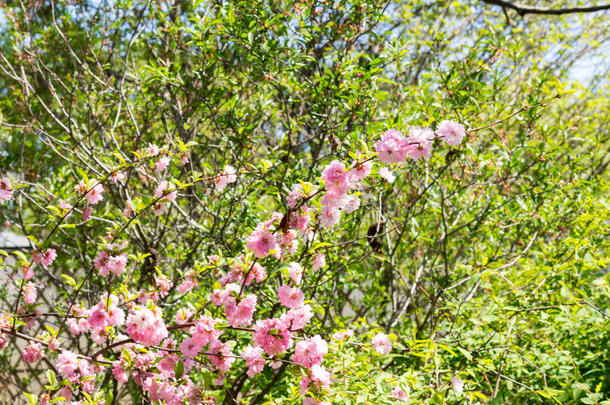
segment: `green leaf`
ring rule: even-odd
[[[184,371],[184,366],[182,361],[180,360],[178,360],[175,365],[174,369],[175,373],[175,377],[176,379],[180,379],[183,375]]]

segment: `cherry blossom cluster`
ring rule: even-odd
[[[124,291],[118,296],[110,292],[104,292],[93,307],[70,305],[66,325],[72,334],[86,333],[102,349],[91,358],[60,349],[55,365],[61,376],[88,393],[93,393],[95,376],[103,372],[102,364],[111,364],[114,377],[125,384],[130,378],[147,393],[152,402],[163,401],[167,404],[200,403],[200,392],[187,373],[203,366],[217,373],[217,380],[221,382],[233,365],[243,361],[250,379],[262,372],[266,365],[276,370],[288,358],[301,368],[301,393],[305,396],[314,393],[323,394],[323,388],[332,383],[331,372],[323,364],[330,345],[321,335],[308,336],[306,329],[315,314],[305,295],[306,270],[300,262],[303,257],[311,258],[311,271],[315,272],[326,267],[326,257],[320,250],[295,260],[299,247],[315,240],[320,227],[329,228],[339,223],[342,213],[350,214],[360,207],[358,191],[373,169],[372,158],[358,160],[349,166],[339,161],[332,161],[322,170],[320,187],[303,182],[293,185],[285,197],[287,213],[273,212],[269,219],[260,222],[245,240],[246,253],[222,262],[217,255],[210,258],[209,267],[227,265],[228,271],[217,279],[219,287],[209,294],[209,299],[217,308],[205,308],[215,314],[196,312],[187,307],[177,308],[173,327],[165,324],[160,298],[168,295],[176,282],[157,272],[151,291],[141,290],[135,294]],[[435,139],[452,146],[458,146],[466,134],[464,126],[452,121],[442,121],[436,129],[412,127],[406,136],[394,129],[387,130],[375,145],[378,160],[387,164],[404,162],[408,156],[415,161],[430,158]],[[162,215],[178,197],[178,188],[166,176],[173,156],[168,152],[151,143],[141,154],[154,160],[150,166],[158,176],[150,205],[157,216]],[[128,272],[127,241],[117,241],[111,232],[104,240],[93,263],[100,276],[121,276]],[[283,270],[287,274],[274,290],[279,306],[266,318],[257,318],[259,298],[255,292],[268,278],[267,261],[272,259],[284,261]],[[86,201],[82,216],[88,220],[92,207],[104,200],[104,181],[86,180],[76,185],[76,194]],[[50,335],[44,344],[37,339],[31,340],[21,354],[26,362],[38,362],[44,355],[45,346],[51,350],[58,350],[59,341]],[[24,265],[22,291],[25,304],[36,304],[37,291],[31,266]],[[227,164],[221,173],[211,179],[218,193],[237,181],[238,172]],[[186,294],[199,286],[198,272],[189,269],[179,281],[175,290],[178,294]],[[387,355],[392,349],[392,339],[383,332],[372,337],[371,348],[380,355]],[[32,262],[48,268],[58,256],[55,249],[32,251]],[[225,327],[250,334],[250,339],[240,350],[224,332]],[[0,179],[0,204],[13,198],[13,183],[7,177]],[[127,199],[122,213],[129,221],[142,212],[139,202]],[[123,184],[128,180],[123,170],[114,170],[107,177],[112,184]],[[342,329],[329,336],[334,342],[350,340],[354,332]],[[409,393],[396,385],[389,396],[395,400],[406,400]],[[12,327],[9,313],[0,316],[0,330],[9,331]],[[59,206],[63,221],[76,207],[62,201]],[[391,182],[394,176],[385,166],[377,170],[380,176]],[[305,397],[304,405],[326,404],[311,397]],[[59,393],[69,400],[72,395],[70,388],[64,386]],[[0,349],[8,344],[7,334],[0,334]],[[185,164],[189,158],[188,153],[181,153],[180,163]],[[109,351],[116,360],[102,360]],[[176,373],[182,367],[185,372]]]
[[[449,145],[454,146],[459,145],[466,134],[465,127],[461,124],[452,121],[444,120],[438,126],[436,133],[429,128],[411,127],[406,137],[400,132],[394,129],[390,129],[383,134],[381,140],[375,143],[375,147],[380,161],[387,164],[404,162],[407,156],[416,161],[421,158],[428,159],[431,155],[434,139],[439,139]]]

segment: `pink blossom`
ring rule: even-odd
[[[347,204],[348,198],[347,194],[343,193],[337,193],[332,191],[326,193],[320,200],[323,205],[327,207],[332,208],[342,209]]]
[[[196,357],[201,350],[203,346],[197,341],[191,337],[183,340],[182,344],[180,346],[180,350],[183,355],[188,358],[192,358]]]
[[[349,330],[344,330],[338,331],[332,334],[331,337],[334,340],[340,341],[348,339],[353,336],[353,331]]]
[[[322,173],[321,177],[325,184],[325,189],[328,191],[333,191],[338,194],[344,194],[349,190],[350,184],[348,173],[345,169],[345,165],[342,163],[337,161],[333,161],[328,165],[326,166]]]
[[[222,331],[216,329],[215,325],[222,321],[207,316],[203,316],[203,317],[196,321],[194,326],[190,328],[190,332],[193,338],[197,343],[203,347],[208,344],[217,340],[222,335]]]
[[[258,283],[262,282],[265,279],[266,275],[266,271],[264,267],[257,262],[252,265],[250,272],[250,273],[247,277],[246,281],[246,285],[250,285],[253,279]]]
[[[177,324],[183,324],[187,322],[192,317],[194,313],[191,309],[186,308],[182,308],[177,311],[177,312],[175,316],[175,320]]]
[[[269,319],[261,320],[257,321],[254,327],[254,334],[253,338],[256,344],[262,347],[268,355],[273,355],[284,352],[292,346],[292,333],[288,330],[289,324],[283,319],[271,318]]]
[[[330,372],[327,371],[324,366],[318,364],[314,364],[311,368],[311,380],[317,384],[321,384],[325,386],[330,384]]]
[[[407,139],[398,131],[394,129],[388,129],[382,136],[381,140],[374,144],[378,155],[379,160],[384,163],[398,163],[402,162],[406,159],[407,151]]]
[[[291,288],[290,286],[286,285],[282,285],[279,290],[279,300],[281,304],[289,308],[296,309],[302,306],[304,302],[304,295],[300,288],[296,287]]]
[[[358,209],[360,205],[360,201],[359,197],[353,195],[349,195],[347,198],[347,202],[344,208],[345,214],[349,214],[353,212]]]
[[[135,214],[136,210],[134,203],[130,200],[126,200],[125,203],[125,207],[123,211],[123,215],[125,218],[129,218],[133,216]]]
[[[169,278],[162,274],[160,274],[155,277],[155,284],[159,289],[159,294],[163,297],[167,296],[169,292],[173,285],[173,283]]]
[[[12,198],[13,194],[13,189],[12,184],[9,178],[5,177],[1,179],[0,180],[0,203],[5,203],[3,202],[8,201]]]
[[[325,401],[319,401],[314,398],[310,397],[307,397],[303,399],[303,405],[330,405],[330,403]]]
[[[318,335],[313,336],[315,337],[298,342],[295,346],[295,353],[293,360],[304,367],[311,368],[313,365],[320,364],[324,355],[328,352],[328,347],[327,342]]]
[[[379,176],[381,177],[389,183],[393,183],[396,177],[393,174],[387,167],[381,167],[378,171]]]
[[[436,133],[446,144],[454,146],[458,146],[462,141],[466,134],[464,125],[456,122],[447,120],[444,120],[438,125]]]
[[[92,211],[92,207],[90,206],[85,206],[87,207],[83,208],[82,213],[83,220],[88,220],[90,217]]]
[[[22,355],[23,360],[29,363],[35,362],[39,360],[43,357],[43,349],[41,344],[36,342],[30,341],[27,347],[23,350]]]
[[[288,270],[290,278],[294,281],[295,284],[299,285],[302,281],[303,272],[304,272],[303,268],[299,263],[295,262],[291,262],[288,266]]]
[[[388,354],[392,348],[392,342],[390,338],[386,334],[382,333],[378,333],[373,337],[372,342],[374,350],[379,354],[384,355]]]
[[[125,177],[125,176],[124,172],[120,171],[116,170],[118,171],[113,171],[110,176],[112,184],[116,184],[119,183],[123,184]]]
[[[52,248],[50,248],[45,252],[44,257],[42,262],[43,266],[47,267],[51,265],[57,257],[56,250]]]
[[[210,344],[210,348],[209,349],[210,353],[215,353],[207,356],[211,363],[215,365],[220,371],[228,371],[232,364],[235,361],[235,357],[231,350],[229,345],[218,340],[216,340]]]
[[[36,286],[33,282],[29,282],[24,285],[23,289],[24,297],[24,302],[28,304],[32,304],[36,301],[37,295],[37,291]]]
[[[168,332],[164,323],[161,317],[161,309],[154,306],[150,308],[137,308],[131,311],[127,319],[127,332],[132,339],[147,346],[154,346],[159,344],[162,340],[168,336]]]
[[[252,322],[252,316],[256,307],[257,297],[253,294],[249,294],[245,297],[244,297],[238,302],[230,295],[225,302],[225,311],[227,318],[228,325],[235,327],[245,325],[250,325]]]
[[[62,215],[65,218],[67,218],[71,216],[73,211],[73,206],[70,204],[64,201],[61,201],[59,204],[59,208],[61,209]]]
[[[324,267],[326,263],[325,256],[323,253],[317,252],[314,256],[312,263],[312,268],[313,270],[317,270]]]
[[[395,386],[392,390],[389,396],[393,399],[400,401],[406,401],[408,398],[408,393],[398,386]]]
[[[168,182],[164,180],[158,183],[158,185],[154,192],[154,197],[158,198],[162,198],[162,200],[166,200],[170,202],[174,202],[177,196],[177,191],[172,183]]]
[[[299,330],[304,328],[309,322],[313,316],[312,308],[309,304],[305,304],[299,308],[290,310],[284,315],[284,319],[290,326],[290,330]]]
[[[321,210],[320,217],[320,221],[322,225],[327,228],[333,226],[339,222],[341,217],[341,212],[339,209],[327,206],[323,206]]]
[[[428,128],[412,127],[409,132],[407,153],[413,160],[417,160],[421,157],[428,159],[431,155],[432,145],[432,141],[434,138],[434,132]]]
[[[104,191],[102,184],[98,183],[97,183],[87,192],[86,197],[88,204],[92,205],[96,205],[97,204],[104,199],[103,195]]]
[[[153,205],[153,211],[156,216],[161,216],[167,210],[167,206],[165,204],[158,202]]]
[[[178,285],[177,290],[179,294],[183,294],[189,291],[190,291],[197,286],[198,286],[197,275],[195,272],[191,271],[186,275],[182,282]]]
[[[295,208],[297,205],[299,200],[303,199],[307,197],[306,193],[304,191],[302,184],[298,183],[292,185],[291,190],[287,197],[286,202],[289,208]],[[311,189],[314,186],[310,183],[303,183]]]
[[[74,353],[70,351],[64,350],[58,355],[57,361],[55,365],[59,373],[66,378],[70,379],[74,377],[75,373],[78,369],[78,356]]]
[[[24,280],[28,280],[32,279],[34,275],[34,271],[30,265],[26,264],[25,263],[22,267],[22,272],[23,278]]]
[[[235,168],[229,165],[226,165],[222,173],[214,179],[216,191],[222,191],[227,185],[236,181],[237,177]]]
[[[294,229],[289,229],[288,231],[281,234],[280,238],[281,244],[281,248],[282,256],[291,255],[295,254],[298,247],[299,242],[297,238],[297,233]]]
[[[264,350],[261,347],[248,345],[244,348],[242,352],[242,356],[246,362],[246,366],[249,368],[247,373],[250,378],[259,373],[263,370],[265,364],[265,360],[263,357]]]
[[[257,258],[261,258],[267,256],[273,250],[278,252],[278,245],[275,237],[271,231],[267,227],[265,223],[261,222],[257,226],[253,232],[247,239],[246,247],[252,250]]]
[[[161,151],[159,147],[154,144],[149,143],[149,144],[146,150],[146,154],[152,156],[157,156],[160,152]]]
[[[170,157],[165,156],[163,157],[162,157],[157,161],[155,165],[156,169],[156,172],[161,172],[165,170],[168,166],[170,162]]]
[[[369,176],[371,172],[372,168],[372,162],[368,161],[368,162],[359,163],[353,168],[349,172],[350,178],[354,181],[358,181],[363,179]]]
[[[129,376],[125,370],[121,367],[121,362],[116,360],[113,364],[112,374],[118,381],[124,383],[128,382]]]

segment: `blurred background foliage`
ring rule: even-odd
[[[154,257],[155,270],[176,281],[193,269],[199,271],[200,290],[183,296],[172,293],[164,303],[168,319],[180,304],[201,307],[224,270],[205,267],[212,253],[231,259],[245,252],[243,241],[257,223],[274,211],[286,212],[285,197],[290,185],[300,180],[316,183],[321,169],[333,159],[349,161],[358,154],[369,154],[385,128],[405,130],[412,125],[435,127],[443,119],[454,119],[474,130],[459,150],[438,148],[428,162],[409,162],[397,168],[394,184],[372,179],[362,191],[362,206],[332,231],[320,235],[328,266],[311,278],[306,291],[317,311],[311,334],[351,328],[364,334],[348,343],[333,343],[329,365],[337,378],[326,398],[332,403],[385,403],[394,383],[410,389],[413,403],[534,403],[601,404],[610,397],[610,314],[608,166],[610,162],[608,79],[609,12],[532,15],[480,1],[279,0],[189,1],[2,1],[0,40],[0,117],[1,169],[26,187],[17,200],[0,208],[13,232],[39,237],[58,220],[53,208],[62,200],[69,201],[83,175],[101,179],[153,142],[191,155],[188,165],[171,167],[167,177],[175,180],[185,198],[164,217],[144,216],[129,227],[130,254]],[[126,198],[152,201],[151,178],[144,173],[129,171],[129,191],[112,185],[103,206],[95,210],[92,221],[61,229],[48,243],[59,251],[58,270],[78,280],[83,279],[97,251],[97,237],[124,223],[121,213]],[[280,403],[298,402],[297,369],[285,368],[278,380],[267,372],[245,382],[236,374],[222,387],[209,387],[209,376],[201,376],[201,385],[218,392],[223,400]],[[376,328],[394,333],[398,349],[390,360],[382,360],[356,345]],[[246,173],[223,193],[214,193],[212,185],[192,180],[219,173],[227,163]],[[29,379],[20,377],[5,350],[0,364],[8,395],[28,389]],[[69,292],[59,274],[49,274],[49,295],[58,312],[65,311]],[[150,261],[143,258],[133,266],[132,290],[151,286]],[[88,304],[96,301],[95,291],[106,290],[105,279],[90,278],[81,299]],[[529,1],[529,5],[560,8],[583,3],[567,1]],[[380,249],[372,249],[370,228],[380,229]],[[465,382],[463,394],[451,388],[454,375]],[[138,396],[136,385],[125,385],[120,394]],[[281,263],[264,262],[271,274],[281,271]],[[2,298],[11,303],[11,292],[5,287]]]

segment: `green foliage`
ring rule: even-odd
[[[306,295],[316,314],[307,334],[325,336],[346,327],[357,332],[351,339],[332,342],[325,364],[335,380],[318,398],[334,404],[394,403],[389,394],[396,385],[408,391],[412,403],[518,403],[607,404],[610,399],[610,203],[607,63],[580,83],[577,64],[594,63],[609,32],[604,14],[523,17],[479,1],[251,0],[155,2],[121,1],[33,2],[31,12],[10,0],[2,8],[6,22],[0,33],[0,133],[2,173],[14,178],[19,197],[0,207],[12,230],[31,237],[37,248],[55,247],[59,254],[53,273],[44,275],[55,292],[51,311],[64,315],[75,292],[81,292],[75,305],[91,306],[97,302],[96,292],[111,291],[134,300],[138,291],[154,289],[156,277],[163,274],[177,285],[193,271],[200,286],[188,294],[172,293],[161,300],[168,321],[182,308],[214,314],[221,310],[210,305],[210,295],[231,264],[252,262],[243,240],[273,212],[287,213],[286,196],[292,183],[317,183],[322,169],[332,160],[352,161],[374,157],[374,144],[386,128],[408,129],[411,125],[435,127],[443,119],[457,120],[473,130],[460,148],[437,148],[429,160],[393,167],[397,180],[391,185],[375,175],[360,191],[361,207],[313,244],[308,242],[298,260],[309,269],[314,250],[326,254],[327,267],[307,274]],[[247,379],[242,372],[229,372],[223,386],[214,386],[215,374],[204,370],[193,377],[198,387],[221,403],[302,403],[298,383],[303,371],[293,364]],[[166,171],[182,198],[163,216],[153,216],[154,162],[142,153],[153,142],[177,157]],[[130,277],[120,280],[87,275],[108,231],[129,240]],[[94,221],[83,221],[80,205],[68,216],[58,203],[75,200],[75,185],[108,178],[121,168],[130,186],[108,185],[106,199],[93,212]],[[88,397],[88,403],[144,400],[141,389],[131,381],[113,394],[113,386],[105,380],[103,389]],[[237,167],[239,181],[220,194],[208,180],[228,164]],[[374,331],[393,332],[396,343],[390,356],[378,356],[369,345]],[[280,281],[285,265],[270,258],[261,260],[269,275]],[[372,249],[369,230],[379,223],[382,249]],[[13,311],[14,294],[2,289],[2,311]],[[129,220],[121,215],[128,198],[141,215]],[[269,300],[256,317],[266,319],[278,310]],[[271,283],[260,286],[260,296],[275,297],[277,286]],[[454,375],[466,382],[462,394],[451,388]],[[28,263],[27,253],[2,248],[14,258]],[[0,352],[0,375],[14,371]],[[240,331],[225,330],[226,335],[246,345]],[[186,374],[185,363],[176,362],[175,376]],[[56,375],[49,371],[46,383],[56,389]],[[26,381],[17,377],[11,383],[26,391]],[[5,265],[7,274],[18,275],[18,266]],[[189,155],[188,163],[178,165],[178,158]],[[41,397],[27,394],[31,404]]]

